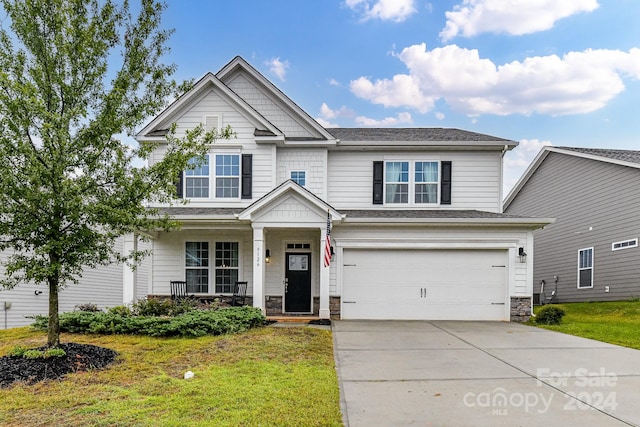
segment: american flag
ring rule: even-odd
[[[331,220],[329,211],[328,211],[327,215],[327,219],[326,240],[324,254],[324,267],[328,267],[330,265],[331,259],[331,241],[330,237],[331,229]]]

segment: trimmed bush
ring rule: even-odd
[[[123,316],[119,314],[110,312],[69,312],[60,314],[60,325],[61,331],[75,333],[147,335],[157,337],[179,336],[184,337],[196,337],[208,335],[218,335],[242,332],[254,327],[263,325],[266,319],[259,309],[251,307],[232,307],[216,310],[193,310],[174,317],[142,316]],[[37,316],[33,326],[38,329],[47,330],[47,316]]]
[[[552,325],[556,325],[561,324],[562,318],[565,314],[564,310],[559,307],[551,305],[547,305],[538,310],[535,314],[535,323],[539,324]]]

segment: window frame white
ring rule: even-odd
[[[396,159],[391,158],[384,159],[383,186],[383,204],[389,206],[413,206],[418,207],[435,206],[439,206],[441,201],[442,164],[440,160],[430,159],[414,159],[410,160],[404,159]],[[419,163],[433,163],[437,165],[437,181],[420,181],[416,180],[416,165]],[[406,182],[398,181],[387,181],[388,167],[390,163],[408,163],[408,176]],[[436,202],[416,202],[416,189],[419,184],[435,185],[436,189]],[[387,201],[388,191],[388,185],[399,185],[397,184],[407,185],[407,202],[391,202]]]
[[[594,247],[583,248],[578,250],[577,275],[577,289],[592,289],[594,286],[594,266],[595,254]],[[581,286],[580,280],[581,272],[587,270],[591,270],[590,281],[590,286]],[[590,266],[586,267],[582,267],[582,253],[589,250],[591,254],[590,259]]]
[[[185,274],[185,282],[187,282],[187,292],[191,294],[208,294],[211,286],[211,246],[209,240],[185,240],[183,246],[184,250],[183,255],[184,257],[183,262],[183,266]],[[207,244],[207,258],[199,258],[206,261],[206,265],[202,266],[197,266],[187,265],[188,255],[187,245],[191,243],[200,244]],[[206,291],[196,291],[190,288],[188,271],[190,270],[207,271],[207,276]],[[195,286],[202,286],[201,283]]]
[[[612,243],[612,251],[616,251],[633,248],[638,247],[638,238],[632,238],[634,239],[629,239]]]
[[[298,169],[294,169],[296,170],[290,170],[289,173],[289,178],[301,186],[306,188],[307,184],[307,177],[308,175],[306,170]],[[293,178],[293,174],[303,174],[303,176],[304,184],[300,184],[297,179]]]
[[[234,281],[228,284],[222,284],[219,286],[230,286],[229,292],[224,292],[224,287],[222,288],[223,292],[218,292],[217,274],[218,270],[227,271],[236,270],[236,281],[242,280],[241,277],[242,255],[241,244],[240,240],[226,239],[224,240],[218,240],[213,243],[212,262],[212,271],[211,278],[212,276],[214,294],[219,295],[231,295],[233,292]],[[218,244],[228,244],[228,243],[237,245],[237,266],[228,266],[224,265],[220,266],[217,265],[218,257],[217,258]]]
[[[190,199],[209,199],[211,196],[211,162],[210,153],[203,156],[206,160],[202,165],[196,166],[194,169],[188,168],[184,171],[184,184],[183,193],[185,198]],[[197,196],[189,195],[189,180],[201,180],[206,178],[207,185],[207,192],[206,196]],[[196,172],[202,172],[206,165],[207,171],[206,175],[202,173],[198,174]],[[190,164],[195,159],[195,157],[189,160]],[[193,192],[193,187],[191,189]]]

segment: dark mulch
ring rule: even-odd
[[[316,319],[318,320],[313,320],[309,321],[309,324],[314,325],[321,325],[330,326],[331,324],[331,320],[327,319]]]
[[[115,361],[117,354],[114,350],[87,344],[67,343],[59,345],[66,353],[64,357],[54,357],[34,359],[27,359],[23,357],[8,356],[0,357],[0,388],[6,388],[17,382],[24,382],[30,384],[45,380],[58,379],[69,373],[104,368]]]

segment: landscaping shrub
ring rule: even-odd
[[[131,309],[127,306],[121,305],[120,306],[116,306],[108,308],[107,312],[111,314],[118,315],[125,317],[132,315]]]
[[[60,314],[60,327],[63,332],[79,333],[147,335],[157,337],[179,336],[184,337],[196,337],[208,335],[217,335],[241,332],[265,323],[265,317],[259,309],[251,307],[232,307],[216,310],[192,310],[180,315],[172,317],[166,316],[125,316],[111,312],[83,312],[77,311]],[[47,317],[38,315],[33,326],[38,329],[47,330]]]
[[[150,298],[148,299],[141,299],[135,302],[132,306],[131,310],[135,316],[166,316],[170,315],[172,302],[171,300]]]
[[[100,310],[96,304],[90,303],[86,303],[84,304],[80,304],[75,306],[76,309],[80,311],[92,312],[96,312],[100,311]]]
[[[557,325],[561,323],[562,318],[565,314],[564,310],[557,306],[547,305],[538,310],[535,314],[535,322],[539,324],[553,325]]]

